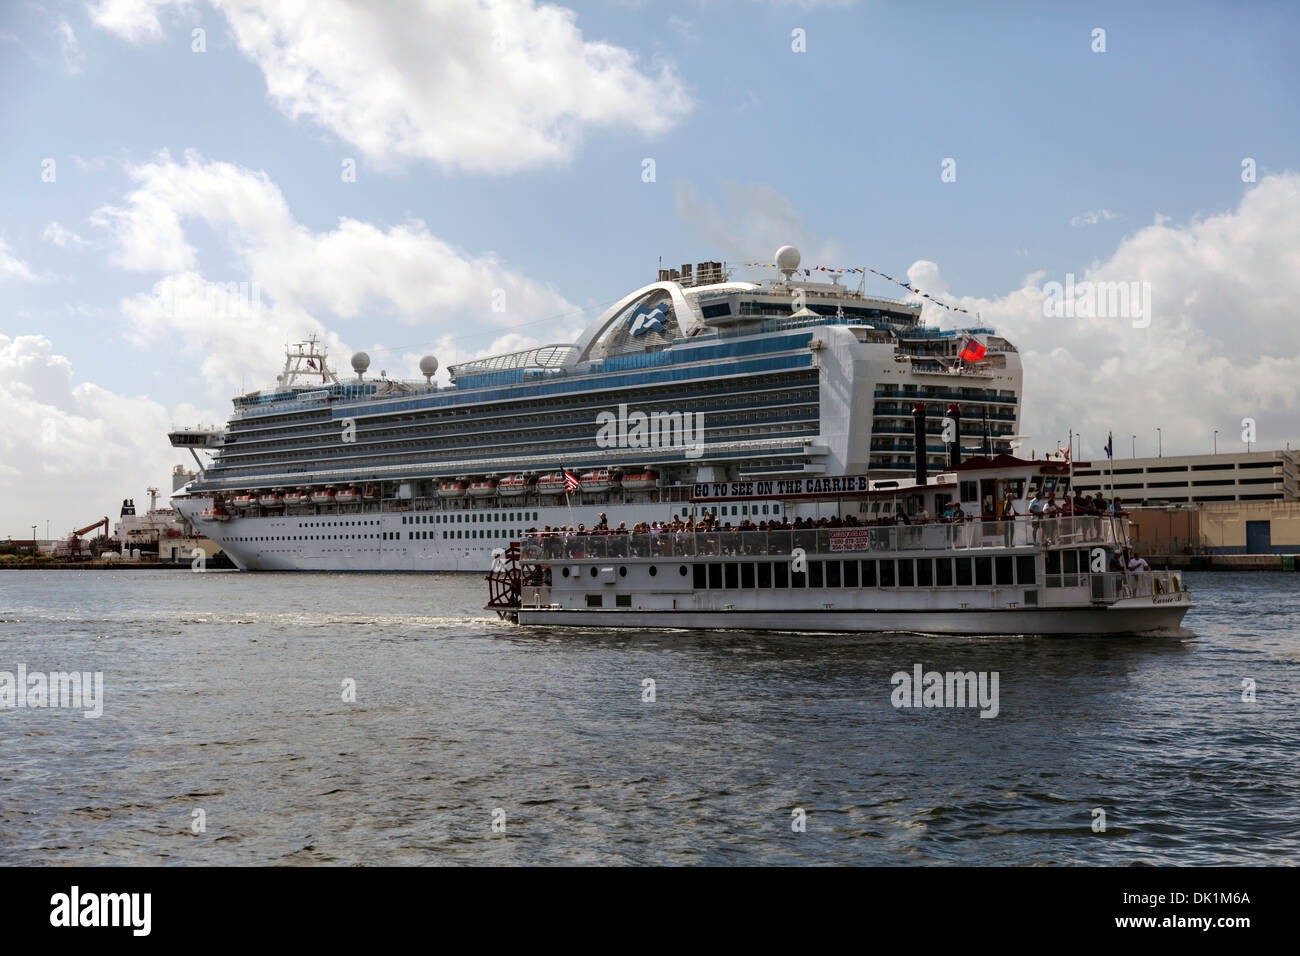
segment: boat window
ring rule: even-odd
[[[792,571],[790,575],[792,588],[803,588],[807,587],[807,572]]]
[[[719,564],[708,564],[708,585],[710,589],[719,590],[722,588],[722,566]]]
[[[752,589],[755,585],[754,563],[745,563],[740,566],[741,576],[741,587],[745,589]]]
[[[898,562],[898,586],[903,587],[910,587],[915,585],[914,563],[913,559],[900,559]]]
[[[774,586],[779,589],[784,589],[789,587],[789,565],[784,562],[777,562],[773,564]]]
[[[1061,573],[1061,553],[1057,551],[1049,551],[1046,555],[1046,573],[1049,575],[1057,575]]]
[[[1036,584],[1035,563],[1035,558],[1031,555],[1022,555],[1016,557],[1016,569],[1017,583],[1031,586]]]
[[[935,560],[935,582],[937,586],[944,587],[950,587],[953,583],[953,579],[952,560],[947,558],[941,558]]]
[[[866,587],[875,587],[877,582],[876,579],[876,562],[873,560],[862,560],[860,564],[861,572],[861,586]]]
[[[825,586],[824,581],[824,569],[822,561],[810,561],[808,564],[808,574],[809,582],[808,586],[814,588],[821,588]]]
[[[992,584],[992,560],[988,557],[978,557],[974,559],[975,563],[975,582],[976,586],[988,586]]]
[[[972,559],[963,557],[955,559],[956,581],[957,586],[963,587],[971,585],[973,580],[972,567]]]
[[[841,563],[838,561],[829,561],[825,563],[825,586],[829,588],[837,588],[841,587]]]
[[[995,576],[996,584],[1000,586],[1013,584],[1013,561],[1011,556],[998,556],[995,560]]]
[[[917,559],[916,566],[916,582],[918,587],[930,587],[933,583],[933,561],[930,559]]]
[[[739,577],[738,564],[728,562],[725,566],[725,587],[731,591],[739,587]]]
[[[895,587],[895,562],[891,559],[886,559],[878,562],[878,573],[879,585],[882,587]]]
[[[762,589],[768,589],[772,587],[772,567],[770,563],[766,562],[762,562],[757,565],[757,586]]]

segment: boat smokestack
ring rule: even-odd
[[[917,485],[924,486],[927,481],[927,465],[926,454],[927,450],[926,429],[926,403],[914,403],[912,407],[912,413],[914,420],[914,440],[915,480]]]
[[[947,405],[947,417],[953,421],[953,440],[947,443],[948,450],[949,468],[955,468],[961,464],[961,450],[960,443],[961,421],[960,406],[955,403]]]

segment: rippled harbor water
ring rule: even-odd
[[[103,671],[104,716],[33,708],[0,710],[0,864],[796,863],[801,864],[1294,863],[1300,860],[1300,610],[1296,574],[1187,574],[1197,602],[1184,639],[983,639],[521,629],[483,616],[483,579],[477,575],[328,575],[55,571],[0,574],[0,671]],[[976,709],[895,709],[891,674],[924,669],[999,672],[999,716],[983,720]],[[792,832],[793,808],[806,811],[806,832]],[[1094,808],[1106,811],[1106,832],[1093,832]],[[356,703],[343,701],[343,681],[356,681]],[[1255,681],[1255,702],[1242,702],[1245,678]],[[655,681],[655,702],[642,700],[646,678]],[[505,833],[491,829],[497,808],[505,813]],[[200,809],[206,831],[191,832]]]

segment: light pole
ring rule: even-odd
[[[1132,437],[1132,452],[1131,457],[1135,459],[1136,455],[1135,447],[1136,435],[1134,434],[1130,437]]]
[[[1157,426],[1156,430],[1158,435],[1158,457],[1162,457],[1162,435],[1161,428]]]
[[[1220,431],[1216,429],[1214,432],[1214,454],[1217,455],[1217,436]]]

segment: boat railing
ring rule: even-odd
[[[1172,571],[1147,571],[1143,572],[1117,572],[1095,573],[1087,576],[1092,600],[1107,603],[1122,599],[1159,596],[1178,593],[1181,589],[1181,575]]]
[[[901,525],[773,530],[726,529],[706,532],[668,529],[647,533],[599,533],[539,532],[522,535],[521,553],[524,560],[631,558],[756,555],[792,556],[798,548],[806,554],[825,555],[907,551],[939,551],[958,552],[1033,547],[1124,547],[1124,522],[1096,516],[1037,518],[1022,516],[1013,519],[933,521]]]

